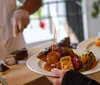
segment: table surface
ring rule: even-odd
[[[9,85],[22,85],[37,79],[43,76],[43,75],[38,74],[29,70],[25,64],[19,64],[11,66],[10,65],[10,69],[5,72],[0,72],[0,76],[5,79],[8,84]],[[48,43],[40,45],[40,46],[33,48],[32,48],[28,50],[30,55],[30,56],[35,53],[42,50],[47,46],[51,44],[52,44],[52,42],[48,42]],[[87,75],[87,76],[99,82],[100,82],[100,72],[98,72],[93,74]]]
[[[22,85],[34,80],[39,78],[43,75],[40,75],[29,70],[26,66],[27,65],[23,65],[21,64],[19,65],[15,65],[11,67],[10,68],[10,69],[5,72],[1,73],[0,72],[0,76],[4,79],[5,79],[5,80],[8,84],[9,85]]]

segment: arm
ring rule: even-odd
[[[16,37],[20,32],[24,32],[23,31],[27,26],[29,24],[30,18],[29,20],[29,15],[36,12],[38,10],[42,3],[42,0],[25,0],[24,4],[22,4],[24,5],[20,7],[16,10],[15,11],[13,14],[12,19],[13,33],[13,35]]]
[[[62,85],[100,85],[99,83],[94,80],[93,80],[78,72],[73,70],[69,71],[64,75],[62,82]]]
[[[58,77],[53,77],[47,76],[47,78],[51,81],[53,85],[100,85],[99,83],[94,80],[91,79],[82,74],[81,73],[74,70],[66,71],[66,70],[52,69],[51,72]]]
[[[18,9],[23,9],[27,11],[28,11],[29,14],[31,14],[35,12],[39,9],[42,4],[42,0],[26,0],[23,5],[24,6],[22,6]]]

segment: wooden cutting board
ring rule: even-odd
[[[5,72],[0,72],[0,76],[5,79],[5,80],[8,84],[9,85],[23,85],[27,83],[37,79],[43,76],[43,75],[38,74],[29,70],[27,66],[22,64],[16,64],[18,65],[14,65],[9,67],[10,69]],[[36,53],[41,51],[42,50],[46,47],[50,45],[51,45],[52,42],[48,41],[50,42],[45,43],[41,45],[39,45],[33,48],[29,48],[28,51],[29,56],[31,56]],[[26,58],[25,60],[27,60]]]
[[[0,76],[5,79],[5,80],[8,84],[9,85],[23,85],[36,79],[42,77],[42,75],[35,73],[29,70],[26,65],[18,64],[20,65],[15,65],[10,67],[10,69],[5,72],[0,72]]]

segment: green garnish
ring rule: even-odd
[[[71,60],[69,58],[63,58],[61,59],[62,61]]]

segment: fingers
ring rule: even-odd
[[[20,33],[18,32],[23,32],[23,31],[27,26],[29,23],[29,13],[25,10],[20,9],[16,10],[13,14],[12,19],[13,30],[13,33],[15,37]]]
[[[19,32],[19,31],[16,21],[17,20],[13,20],[12,24],[13,28],[13,34],[15,38],[18,34]]]
[[[18,21],[18,25],[20,32],[24,32],[23,31],[27,26],[29,23],[29,19],[23,19]]]
[[[59,77],[63,77],[64,75],[67,71],[65,70],[60,70],[56,68],[52,69],[51,71],[53,74],[58,76]]]
[[[20,31],[20,32],[24,32],[23,31],[25,27],[24,25],[26,24],[22,21],[19,21],[18,23],[18,27]]]
[[[16,20],[18,19],[14,20],[16,19],[12,20],[13,32],[14,37],[16,37],[20,32],[24,32],[23,31],[27,26],[29,22],[29,20],[24,19],[26,20],[21,19],[23,20]]]
[[[62,80],[64,76],[67,71],[63,70],[60,70],[55,68],[51,70],[52,73],[58,77],[53,77],[47,76],[47,79],[53,83],[53,85],[62,85]]]

